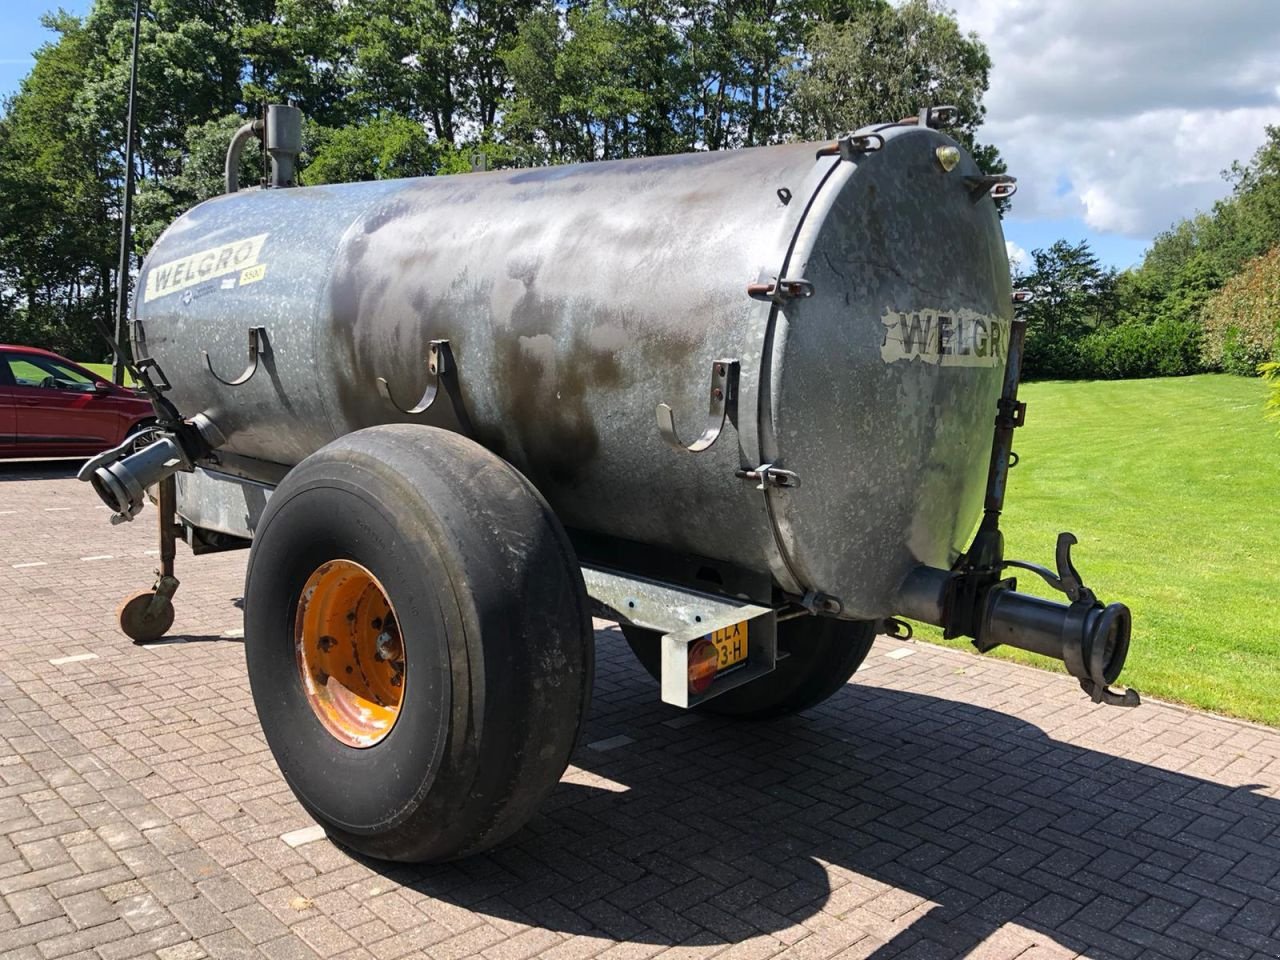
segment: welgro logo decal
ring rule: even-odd
[[[228,274],[243,273],[259,265],[259,258],[269,234],[264,233],[198,252],[189,256],[152,267],[147,275],[143,302],[148,302]],[[265,270],[250,273],[251,279],[242,279],[242,283],[260,279]]]
[[[988,367],[1004,366],[1009,332],[1009,320],[964,309],[954,310],[921,309],[906,312],[888,310],[880,319],[885,327],[881,350],[882,358],[886,363],[904,360],[917,360],[942,366]]]

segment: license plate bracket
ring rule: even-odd
[[[665,634],[662,638],[662,698],[664,702],[683,708],[692,707],[771,672],[775,668],[777,656],[776,633],[776,611],[766,607],[742,605],[685,630]],[[688,648],[705,638],[712,641],[720,655],[716,677],[703,693],[694,693],[689,690]]]

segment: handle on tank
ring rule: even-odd
[[[659,433],[666,442],[676,449],[693,453],[699,453],[711,447],[722,433],[727,419],[736,426],[737,414],[737,396],[740,364],[738,359],[720,359],[712,363],[707,422],[702,433],[694,442],[687,444],[680,439],[676,431],[671,407],[665,403],[657,404],[656,416]]]
[[[969,189],[971,201],[975,203],[989,195],[996,199],[1005,199],[1015,195],[1017,188],[1016,178],[1010,175],[1000,174],[966,176],[964,180]]]
[[[246,383],[257,371],[261,355],[269,351],[265,327],[261,326],[255,326],[248,329],[248,362],[246,368],[237,378],[230,380],[224,379],[215,371],[207,350],[201,351],[209,373],[222,384],[234,387]]]

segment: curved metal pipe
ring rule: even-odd
[[[244,147],[251,137],[260,136],[262,131],[262,123],[259,119],[245,124],[238,129],[233,137],[228,149],[225,164],[225,192],[229,194],[237,192],[239,188],[239,169]]]

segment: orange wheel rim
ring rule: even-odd
[[[335,560],[324,563],[311,574],[302,591],[295,620],[297,662],[306,696],[315,714],[331,735],[348,746],[363,748],[375,745],[389,734],[397,720],[403,700],[405,684],[405,652],[399,624],[383,586],[366,568],[350,560]]]

